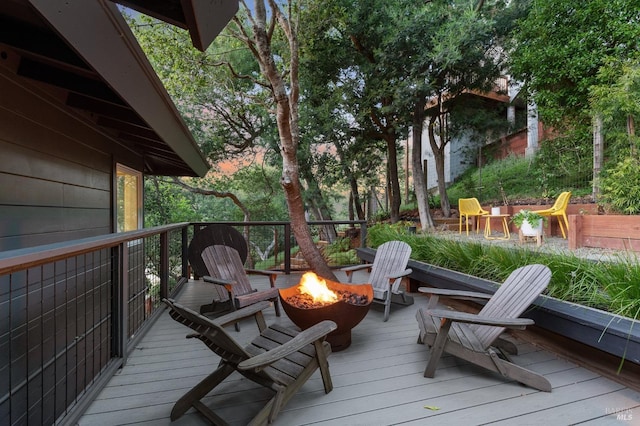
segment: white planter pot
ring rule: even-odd
[[[501,210],[500,207],[492,207],[491,210],[491,215],[496,216],[501,214]]]
[[[542,235],[543,220],[539,219],[537,224],[531,224],[525,219],[520,229],[522,235],[527,236],[537,236]]]

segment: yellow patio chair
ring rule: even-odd
[[[564,239],[567,238],[566,234],[569,228],[567,216],[566,211],[571,195],[571,191],[567,191],[560,194],[551,208],[537,211],[535,212],[543,216],[557,216],[559,225]],[[564,222],[564,227],[563,224],[563,220]]]
[[[469,235],[469,216],[475,216],[480,217],[485,215],[489,215],[490,212],[483,209],[482,208],[477,198],[461,198],[458,205],[459,211],[459,234],[462,230],[462,220],[464,216],[466,219],[466,234]],[[478,223],[476,226],[476,231],[478,234],[480,228],[479,223],[479,217],[478,219]]]

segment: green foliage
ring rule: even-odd
[[[194,209],[195,197],[191,194],[182,190],[175,185],[160,180],[156,177],[150,176],[145,178],[144,203],[144,227],[150,227],[175,223],[195,221],[199,220],[199,216]]]
[[[531,3],[529,15],[520,22],[512,46],[510,70],[516,78],[526,83],[529,94],[533,95],[543,121],[558,128],[590,126],[591,114],[588,98],[590,88],[601,82],[597,72],[609,58],[626,58],[638,51],[640,36],[637,13],[640,8],[640,0],[620,1],[598,0],[537,0]]]
[[[624,214],[640,214],[640,161],[635,158],[629,157],[620,161],[613,167],[602,173],[600,181],[601,194],[600,203],[608,206],[615,211]]]
[[[540,220],[544,220],[547,218],[542,216],[534,211],[526,209],[522,209],[517,212],[511,216],[511,220],[517,227],[521,227],[526,220],[533,228]]]
[[[530,178],[532,166],[530,160],[523,157],[510,156],[502,160],[490,162],[481,168],[471,168],[464,172],[448,190],[449,195],[454,205],[459,198],[476,197],[482,204],[489,201],[497,205],[504,204],[503,194],[508,199],[514,198],[539,197],[541,193],[536,185],[532,185]]]
[[[571,146],[555,141],[544,141],[533,160],[523,157],[510,156],[502,160],[493,161],[480,168],[471,168],[465,171],[447,191],[454,206],[459,198],[475,197],[483,204],[501,205],[516,200],[531,198],[556,198],[561,192],[569,190],[576,196],[587,195],[591,193],[592,158],[590,158],[591,146]]]
[[[590,190],[593,173],[593,138],[590,128],[584,127],[566,130],[564,134],[554,139],[541,142],[531,168],[531,174],[537,187],[542,190],[538,192],[538,196],[549,197],[553,198],[563,191],[584,188]]]
[[[531,250],[523,248],[509,248],[474,242],[460,241],[434,234],[412,235],[400,231],[389,225],[375,225],[368,229],[368,241],[370,246],[374,248],[387,241],[400,240],[407,242],[412,248],[412,259],[497,282],[503,282],[513,270],[519,267],[534,263],[546,264],[552,271],[552,279],[545,293],[551,297],[604,310],[638,320],[640,313],[640,259],[631,255],[608,261],[595,262],[569,254],[564,255]]]

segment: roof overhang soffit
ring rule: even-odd
[[[194,47],[204,52],[212,42],[238,11],[239,0],[116,0],[110,0],[142,13],[171,24],[188,30]]]
[[[78,55],[84,61],[101,77],[109,91],[114,92],[130,109],[125,108],[120,111],[124,124],[118,128],[113,121],[109,123],[103,122],[98,124],[126,132],[132,132],[141,138],[141,143],[158,140],[165,144],[188,165],[192,172],[186,174],[203,176],[210,168],[159,79],[155,73],[116,6],[112,2],[103,0],[70,2],[63,0],[28,0],[32,5]],[[94,96],[86,98],[80,97],[71,101],[81,103],[73,106],[89,108]],[[162,152],[157,152],[159,164],[167,164],[171,162],[169,154],[164,160]],[[114,118],[112,114],[118,114],[117,109],[110,108],[110,117]],[[93,102],[92,108],[101,108]],[[138,117],[131,116],[132,109]],[[114,101],[111,105],[118,104]]]

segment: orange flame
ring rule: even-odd
[[[325,280],[319,277],[314,272],[306,272],[301,278],[299,285],[299,290],[301,294],[308,294],[313,298],[314,302],[329,303],[335,303],[338,299],[337,294],[328,288]]]

